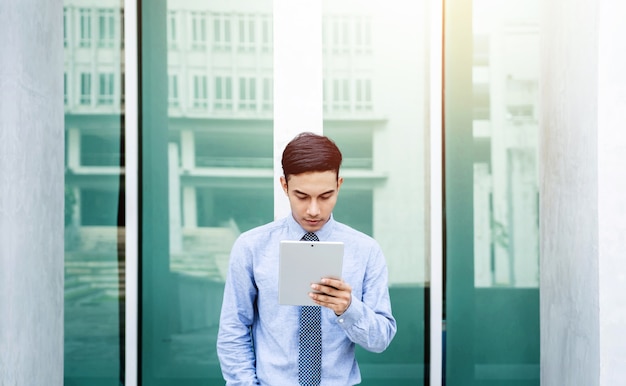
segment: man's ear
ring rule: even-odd
[[[339,177],[337,183],[337,190],[338,192],[344,180],[343,177]]]
[[[286,178],[283,176],[281,176],[280,179],[281,186],[286,195],[288,195],[288,186]]]

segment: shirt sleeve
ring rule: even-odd
[[[364,279],[362,298],[357,298],[353,293],[351,304],[342,315],[338,316],[336,320],[351,341],[361,346],[368,351],[380,353],[388,347],[395,335],[397,329],[396,322],[392,314],[388,286],[388,272],[382,251],[378,248],[369,260]]]
[[[226,381],[226,385],[258,385],[256,374],[256,364],[251,332],[251,327],[255,318],[254,306],[256,301],[257,291],[253,276],[251,251],[242,240],[238,238],[231,251],[228,274],[225,285],[217,343],[217,352],[223,376]]]

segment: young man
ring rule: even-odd
[[[334,220],[332,214],[343,179],[339,174],[342,156],[335,143],[326,137],[302,132],[285,147],[282,160],[283,174],[279,181],[290,202],[291,215],[243,233],[236,241],[231,252],[229,272],[225,287],[217,344],[217,351],[226,385],[353,385],[361,382],[360,372],[354,355],[355,343],[372,352],[381,352],[387,348],[396,332],[396,322],[392,315],[387,283],[387,268],[380,246],[370,237]],[[340,242],[345,243],[342,280],[323,278],[319,284],[312,284],[310,296],[318,306],[307,307],[278,305],[278,290],[279,241],[301,239]],[[314,354],[304,352],[304,348],[312,347],[301,334],[313,332],[319,344],[321,333],[321,350],[317,345]],[[309,311],[318,315],[313,317],[307,316]],[[312,374],[313,380],[305,379]]]

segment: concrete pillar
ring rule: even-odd
[[[626,111],[626,42],[622,37],[626,36],[626,26],[623,21],[623,16],[626,12],[626,2],[619,0],[603,0],[599,8],[598,81],[598,231],[599,236],[598,257],[599,261],[600,349],[600,385],[626,384],[626,296],[626,246],[625,242],[626,230],[626,132],[624,128],[624,111]]]
[[[626,299],[623,295],[626,289],[626,245],[623,240],[626,233],[626,140],[623,113],[626,109],[626,42],[619,37],[626,36],[626,25],[620,20],[626,9],[626,4],[619,0],[550,0],[542,3],[542,86],[541,161],[541,224],[541,385],[607,385],[626,384]]]
[[[64,220],[64,146],[62,0],[3,0],[0,9],[0,33],[3,43],[0,49],[0,382],[4,385],[63,385],[63,278],[64,256],[63,236]]]

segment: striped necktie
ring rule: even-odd
[[[321,379],[322,332],[321,329],[321,306],[302,306],[300,311],[299,328],[299,347],[298,370],[298,377],[299,385],[304,386],[315,386],[320,385]],[[301,240],[310,241],[320,241],[315,233],[309,232],[303,236]]]

